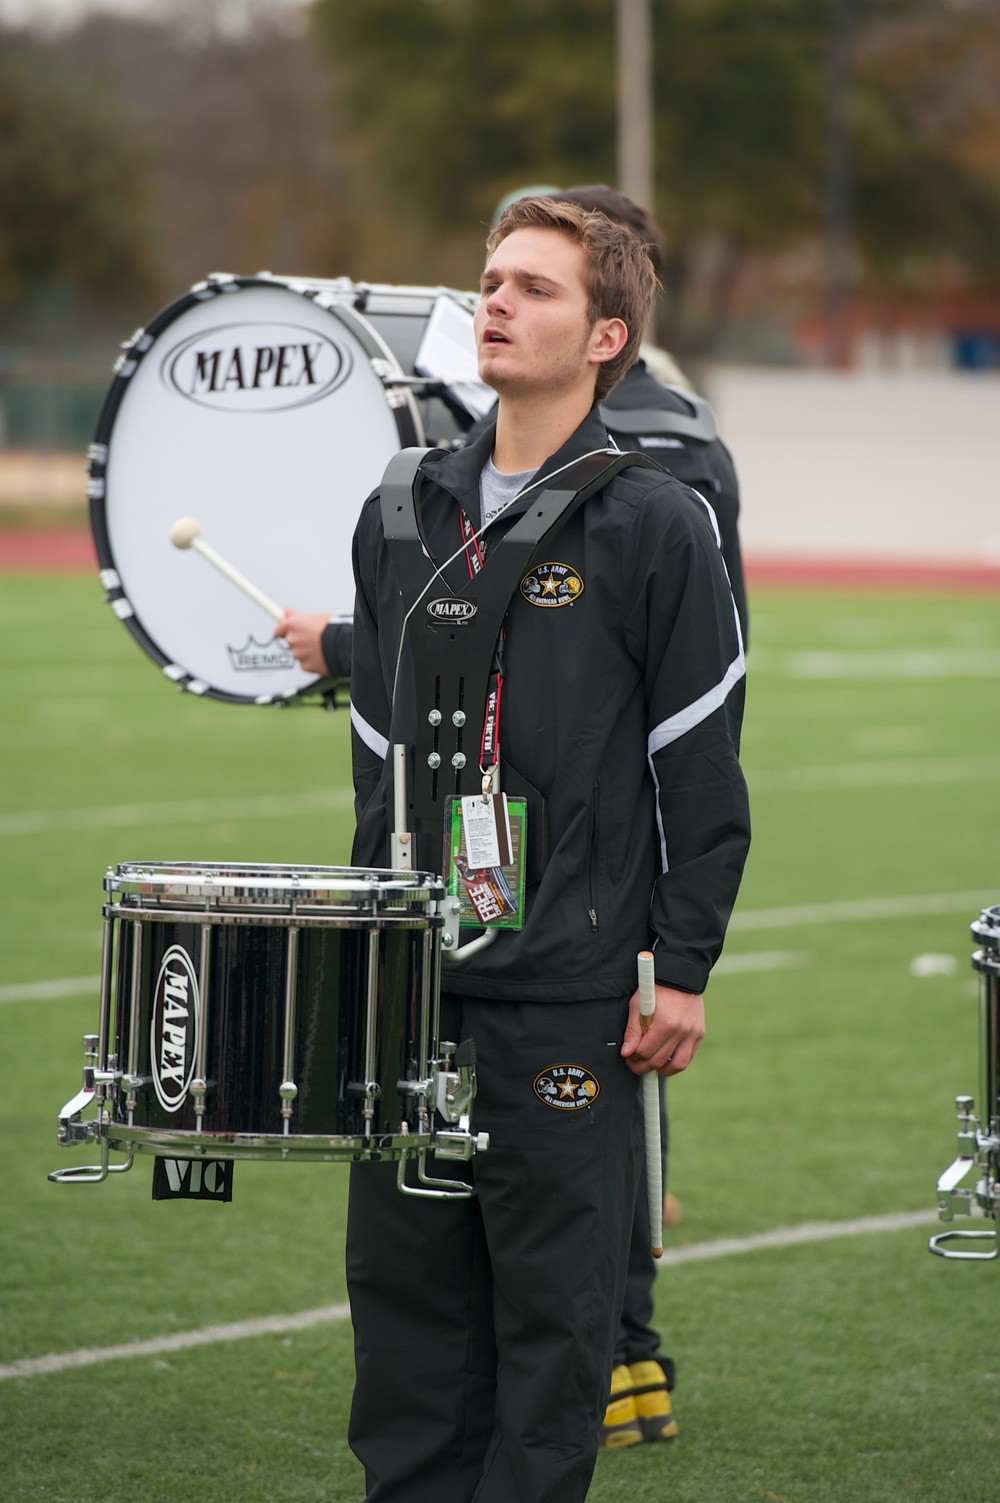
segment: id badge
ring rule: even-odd
[[[485,802],[479,794],[465,799],[452,797],[446,824],[445,879],[449,895],[459,899],[461,906],[458,920],[460,927],[522,929],[524,921],[525,880],[526,800],[500,793]]]

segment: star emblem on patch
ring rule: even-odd
[[[548,562],[535,567],[527,573],[521,581],[520,594],[531,605],[544,608],[553,608],[573,604],[584,592],[584,582],[578,571],[570,565],[557,562]]]
[[[544,1104],[557,1110],[576,1111],[590,1106],[600,1094],[600,1085],[594,1073],[585,1067],[574,1064],[559,1064],[547,1067],[535,1077],[533,1084],[534,1093]]]

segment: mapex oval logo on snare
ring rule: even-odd
[[[432,625],[456,625],[463,626],[469,624],[478,613],[478,606],[474,600],[456,595],[434,599],[427,604],[426,611]]]
[[[346,381],[352,369],[351,353],[314,328],[275,322],[245,322],[217,326],[187,338],[167,352],[161,364],[161,377],[170,388],[197,405],[232,412],[258,413],[285,410],[314,403],[330,394]]]
[[[150,1037],[151,1069],[156,1096],[164,1110],[171,1113],[178,1110],[186,1098],[194,1072],[200,1032],[200,998],[197,979],[191,958],[183,947],[174,944],[164,954],[155,988]]]

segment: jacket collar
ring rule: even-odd
[[[496,428],[495,422],[466,448],[423,462],[421,472],[455,497],[470,516],[477,517],[479,512],[479,481],[481,473],[494,448]],[[531,484],[533,495],[538,493],[539,483],[558,470],[589,453],[606,450],[609,446],[607,430],[595,404],[581,424],[564,444],[540,466]],[[522,504],[515,503],[504,512],[505,517],[524,509]]]

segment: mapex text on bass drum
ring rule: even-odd
[[[350,619],[353,609],[351,539],[361,507],[399,448],[457,437],[493,397],[476,379],[470,295],[439,289],[368,287],[353,282],[217,275],[165,309],[124,347],[91,447],[88,492],[101,576],[113,611],[167,677],[190,692],[237,703],[284,704],[321,697],[331,684],[300,668],[263,610],[196,557],[171,547],[170,530],[180,516],[196,517],[205,539],[272,599],[297,610]]]

